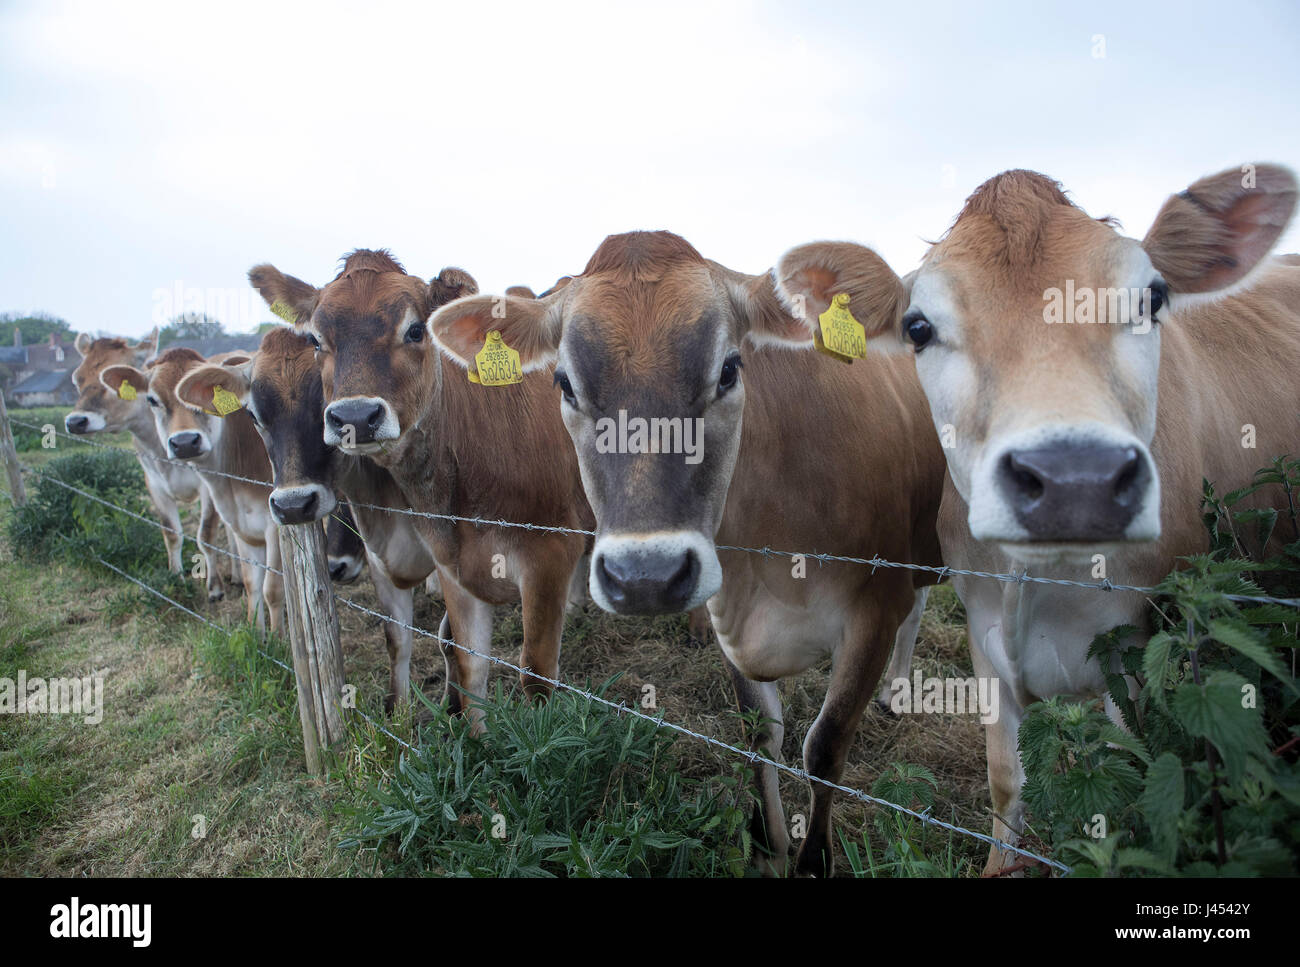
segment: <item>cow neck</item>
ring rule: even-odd
[[[131,418],[128,422],[126,428],[132,436],[137,453],[143,458],[147,458],[156,463],[165,459],[166,455],[158,434],[155,422],[147,403],[135,407]]]
[[[444,379],[442,355],[438,351],[435,356],[430,397],[416,425],[404,433],[405,444],[391,461],[380,467],[387,469],[393,480],[413,509],[426,513],[452,513],[453,498],[452,491],[453,477],[450,442],[441,430],[446,422],[448,382]],[[426,523],[441,534],[450,534],[450,522],[437,521]]]
[[[253,424],[246,410],[241,409],[224,418],[224,423],[206,463],[211,467],[236,476],[245,477],[270,483],[273,478],[269,460],[264,443]]]

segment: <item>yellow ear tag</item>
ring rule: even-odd
[[[223,418],[232,413],[242,408],[239,398],[234,394],[222,387],[218,386],[213,389],[213,403],[217,415]]]
[[[518,352],[510,347],[504,341],[499,330],[488,332],[483,349],[475,356],[478,382],[485,386],[495,386],[516,384],[522,382],[522,371]]]
[[[124,379],[118,389],[119,398],[126,400],[133,401],[137,399],[137,392],[134,386]]]
[[[849,361],[855,358],[865,359],[866,355],[865,329],[854,317],[848,308],[850,297],[849,293],[840,293],[833,296],[830,307],[819,316],[820,324],[820,340],[814,339],[815,344],[820,343],[819,347],[830,353]]]
[[[271,311],[286,322],[292,325],[296,325],[297,319],[297,314],[290,306],[282,301],[276,301],[270,307]]]

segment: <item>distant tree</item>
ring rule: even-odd
[[[159,346],[166,346],[178,339],[210,339],[227,334],[221,322],[201,312],[187,312],[172,319],[170,323],[161,330]]]
[[[0,345],[13,345],[13,334],[15,326],[21,330],[23,345],[31,345],[46,342],[51,333],[56,332],[71,334],[71,327],[66,320],[43,312],[24,314],[11,312],[0,314]]]

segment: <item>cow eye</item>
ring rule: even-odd
[[[576,397],[570,382],[563,370],[556,369],[552,383],[560,388],[564,399],[570,406],[577,407]]]
[[[1157,316],[1159,312],[1168,302],[1169,296],[1167,283],[1162,279],[1155,279],[1149,284],[1150,298],[1148,313],[1152,322],[1158,322]]]
[[[419,343],[423,341],[426,332],[424,324],[418,323],[408,328],[404,338],[406,343]]]
[[[733,388],[737,381],[743,363],[739,355],[734,353],[726,358],[722,367],[718,382],[718,394],[721,395]]]
[[[322,347],[318,337],[313,333],[307,331],[304,335],[315,350],[320,351]]]
[[[161,407],[161,403],[159,399],[151,394],[146,397],[146,399],[149,405],[156,408]]]
[[[933,328],[929,321],[922,316],[916,316],[904,322],[904,331],[907,337],[913,344],[918,351],[931,342],[934,336]]]

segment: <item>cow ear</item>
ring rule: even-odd
[[[285,275],[270,264],[261,264],[251,269],[248,274],[250,283],[261,295],[277,316],[294,326],[304,325],[310,317],[319,300],[319,290],[296,277]]]
[[[880,351],[902,351],[905,347],[900,334],[899,325],[908,300],[906,289],[902,281],[876,252],[862,245],[845,242],[814,242],[790,249],[779,260],[772,273],[778,298],[791,317],[801,321],[810,339],[821,315],[829,308],[834,297],[841,294],[849,294],[848,309],[865,330],[868,348]]]
[[[74,343],[74,348],[78,354],[84,357],[89,350],[94,338],[89,332],[80,332],[76,337]]]
[[[232,352],[219,361],[220,365],[231,368],[241,368],[247,365],[253,358],[250,354],[241,352]]]
[[[116,395],[122,396],[122,388],[125,383],[138,395],[145,393],[148,387],[148,378],[144,373],[134,367],[122,363],[104,368],[100,374],[101,383],[111,392]]]
[[[1263,260],[1288,225],[1297,203],[1297,183],[1295,175],[1285,167],[1269,164],[1250,164],[1201,179],[1164,203],[1142,244],[1151,260],[1175,294],[1211,293],[1229,288],[1240,281]]]
[[[240,406],[247,406],[251,385],[243,368],[249,363],[246,359],[244,365],[237,368],[222,364],[207,364],[193,369],[181,379],[176,388],[176,396],[184,404],[194,410],[211,413],[220,411],[215,402],[216,393],[219,389],[231,394],[239,401]]]
[[[429,320],[429,326],[440,349],[455,362],[468,369],[474,367],[475,356],[483,349],[489,332],[499,331],[505,344],[519,353],[521,367],[525,373],[543,367],[554,360],[559,340],[558,306],[550,302],[511,296],[491,296],[483,295],[459,299],[437,310]]]
[[[719,266],[714,267],[725,272],[728,292],[739,316],[747,326],[746,338],[756,345],[778,345],[793,348],[807,348],[812,346],[812,331],[790,313],[777,296],[771,275],[751,276],[726,270]]]
[[[443,305],[460,298],[477,294],[479,290],[476,280],[466,271],[452,266],[443,269],[439,275],[429,282],[428,311],[431,313]]]
[[[530,287],[523,285],[509,286],[505,291],[505,295],[509,296],[527,299],[537,299],[536,293]]]
[[[133,351],[137,359],[142,361],[146,360],[157,352],[158,343],[160,332],[159,326],[156,326],[147,334],[133,347]]]

